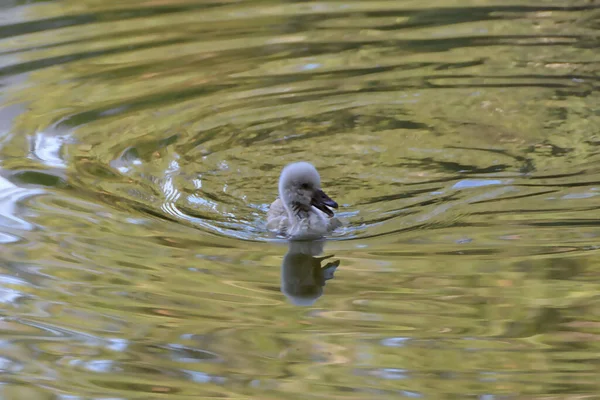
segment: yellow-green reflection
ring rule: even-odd
[[[596,375],[600,326],[597,210],[599,206],[598,141],[598,3],[586,1],[328,1],[56,0],[32,3],[17,0],[1,9],[0,82],[3,86],[0,113],[0,296],[4,311],[0,321],[0,397],[8,399],[177,399],[200,398],[320,399],[411,398],[545,399],[595,396],[600,389]],[[316,164],[346,226],[316,251],[270,240],[264,229],[265,209],[275,196],[280,167],[301,158]]]

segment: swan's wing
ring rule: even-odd
[[[267,213],[267,228],[272,231],[276,231],[281,232],[285,231],[287,224],[288,217],[287,216],[287,212],[284,206],[282,201],[278,198],[271,204]]]
[[[275,218],[287,215],[285,208],[281,199],[277,198],[270,206],[268,211],[267,214],[267,219],[268,221]]]
[[[342,226],[343,225],[341,221],[336,217],[334,217],[330,219],[328,225],[328,229],[330,232]]]

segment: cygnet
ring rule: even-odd
[[[338,209],[338,204],[327,195],[321,188],[320,176],[315,167],[307,162],[298,162],[287,165],[281,172],[278,188],[279,196],[271,205],[267,214],[267,225],[268,229],[291,239],[302,240],[320,238],[341,226],[341,222],[335,217],[331,208]]]

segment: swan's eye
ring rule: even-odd
[[[310,189],[309,188],[309,184],[308,183],[304,183],[300,185],[301,189],[306,190]]]

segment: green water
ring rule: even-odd
[[[352,399],[434,399],[515,400],[600,399],[600,90],[600,2],[593,0],[278,1],[274,0],[7,0],[0,5],[0,396],[6,400]],[[297,159],[311,161],[320,170],[325,191],[340,204],[338,215],[345,225],[325,242],[321,257],[310,256],[265,232],[265,211],[277,195],[277,179],[282,166]]]

